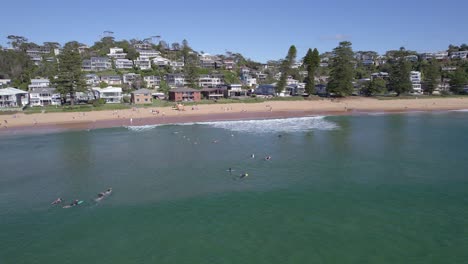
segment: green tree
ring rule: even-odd
[[[467,83],[467,76],[464,70],[460,67],[458,67],[456,71],[453,74],[450,80],[450,90],[454,93],[459,94],[463,92],[463,89],[464,87]]]
[[[440,82],[441,76],[441,69],[439,64],[436,60],[432,60],[432,61],[423,67],[424,81],[424,92],[430,95],[434,92],[434,91],[438,86]]]
[[[64,47],[62,53],[58,57],[59,60],[58,65],[58,71],[57,78],[52,79],[52,83],[57,87],[57,89],[65,99],[68,94],[70,97],[70,102],[73,106],[76,92],[80,92],[85,90],[86,84],[81,71],[81,67],[82,61],[80,55],[78,51],[78,47],[77,43],[73,42],[68,42]]]
[[[293,44],[289,49],[286,57],[283,61],[281,65],[281,76],[276,86],[276,93],[280,93],[285,89],[286,85],[286,81],[288,77],[291,72],[292,65],[294,64],[297,54],[297,50],[295,46]]]
[[[316,48],[312,51],[313,50],[309,48],[309,49],[306,55],[303,60],[303,65],[304,65],[308,75],[305,79],[305,83],[306,83],[305,89],[306,93],[310,95],[314,93],[315,89],[315,79],[314,79],[316,71],[319,66],[320,62],[320,58],[318,50]]]
[[[339,46],[335,48],[333,52],[333,56],[330,67],[331,69],[330,75],[330,79],[327,87],[327,91],[338,96],[346,96],[351,94],[354,88],[352,83],[354,75],[353,53],[352,48],[352,43],[347,41],[339,42]]]
[[[410,79],[411,67],[411,63],[406,60],[403,56],[400,56],[391,61],[391,65],[389,83],[390,88],[395,92],[396,92],[398,96],[403,93],[409,93],[412,89],[412,84]]]
[[[377,94],[382,93],[385,91],[387,83],[384,79],[378,78],[376,78],[368,82],[366,86],[365,85],[362,91],[365,96],[371,96]]]
[[[158,91],[162,92],[166,95],[168,95],[170,88],[168,84],[167,84],[165,80],[161,80]]]

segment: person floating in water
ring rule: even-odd
[[[251,154],[251,158],[254,159],[255,158],[255,154]]]
[[[50,204],[55,205],[61,203],[63,201],[62,198],[58,197],[60,198],[58,198]]]
[[[267,160],[271,160],[271,156],[267,156],[266,155],[265,160],[269,161]]]
[[[112,188],[107,189],[106,191],[99,193],[97,199],[96,197],[95,201],[99,201],[103,199],[107,196],[111,194],[112,192]]]
[[[244,173],[240,175],[239,179],[242,179],[249,176],[249,174],[248,173]]]

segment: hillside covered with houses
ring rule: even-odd
[[[333,96],[391,94],[459,94],[468,92],[468,45],[459,46],[450,45],[447,50],[428,53],[419,53],[402,48],[381,54],[371,51],[352,51],[351,43],[341,43],[334,51],[317,53],[314,60],[312,49],[302,58],[297,56],[293,45],[284,59],[260,63],[244,58],[242,54],[231,52],[214,55],[192,49],[187,41],[169,44],[157,37],[141,40],[116,40],[110,34],[90,46],[73,41],[63,46],[55,42],[47,42],[39,45],[19,36],[9,36],[10,46],[0,48],[0,107],[5,108],[13,107],[57,105],[72,103],[119,103],[150,104],[156,99],[167,99],[175,101],[192,101],[233,97],[241,99],[248,96],[308,96],[312,95]],[[65,63],[69,63],[71,68],[67,74]],[[74,72],[74,77],[66,78]]]

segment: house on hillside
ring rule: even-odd
[[[109,86],[110,87],[104,88],[96,88],[98,87],[92,88],[92,89],[96,98],[100,99],[104,99],[107,103],[121,103],[123,97],[122,94],[122,88]]]
[[[169,91],[169,100],[174,101],[200,101],[201,99],[201,94],[200,90],[198,90],[190,88],[174,88]]]
[[[159,76],[155,76],[153,75],[151,76],[144,76],[143,78],[147,85],[147,87],[154,88],[158,87],[160,86],[161,78]]]
[[[105,57],[92,57],[91,59],[83,60],[82,65],[82,70],[85,71],[103,71],[111,69],[112,65],[110,59]]]
[[[17,107],[25,106],[25,105],[29,104],[29,96],[28,92],[11,87],[7,87],[9,88],[0,89],[0,108]]]
[[[114,47],[115,48],[110,48],[110,52],[106,55],[109,57],[115,59],[125,59],[127,55],[122,48]]]
[[[147,89],[141,89],[131,92],[131,103],[134,104],[151,104],[153,100],[151,91]]]
[[[186,84],[185,78],[184,74],[168,74],[164,77],[166,77],[166,83],[171,87],[184,87]]]
[[[122,83],[121,77],[118,75],[104,75],[100,77],[101,82],[104,82],[110,86],[117,85],[121,85]]]
[[[151,69],[151,60],[149,58],[145,57],[138,57],[137,60],[133,61],[135,62],[135,66],[141,69],[142,70],[146,70]]]
[[[422,93],[421,78],[421,72],[417,71],[411,71],[410,74],[410,79],[412,83],[412,87],[413,93],[420,94]]]
[[[132,61],[128,59],[116,59],[115,62],[115,68],[118,69],[132,69],[133,67],[133,61]]]

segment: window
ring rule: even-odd
[[[141,99],[137,99],[137,102],[141,101],[139,100]]]
[[[145,98],[145,102],[149,101],[147,100],[149,99]]]

